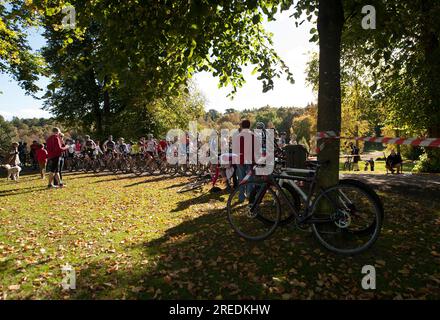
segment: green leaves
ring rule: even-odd
[[[39,21],[34,11],[29,10],[27,1],[17,1],[5,7],[4,1],[0,3],[0,73],[10,73],[22,88],[31,94],[37,93],[39,89],[35,83],[42,72],[42,68],[43,64],[38,54],[32,52],[27,40],[27,36],[24,30],[30,26],[37,25]]]
[[[440,99],[437,89],[440,85],[440,79],[435,75],[440,73],[440,59],[439,52],[428,39],[436,37],[440,31],[440,17],[433,13],[440,10],[440,4],[434,1],[425,1],[419,0],[408,2],[389,0],[391,1],[376,1],[372,3],[377,11],[377,30],[373,32],[366,32],[362,30],[357,19],[349,19],[348,24],[344,31],[343,42],[344,52],[356,55],[357,60],[369,68],[370,74],[374,75],[374,81],[378,86],[370,88],[376,92],[378,108],[385,108],[382,112],[384,122],[397,127],[407,127],[422,133],[430,128],[437,127],[440,120],[440,112],[438,107]],[[351,11],[356,10],[356,7],[350,8],[347,2],[347,9]],[[432,109],[429,105],[436,105],[437,109]]]
[[[258,24],[263,21],[263,19],[260,14],[256,14],[252,19],[252,21],[254,24]]]

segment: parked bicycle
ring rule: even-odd
[[[238,188],[230,195],[227,205],[228,217],[230,223],[235,232],[245,239],[256,241],[265,239],[275,232],[279,225],[286,225],[294,221],[301,228],[310,227],[317,240],[325,247],[331,251],[342,254],[358,254],[370,248],[376,241],[380,233],[384,217],[383,206],[377,194],[367,185],[359,181],[348,179],[341,180],[338,185],[328,188],[317,187],[320,169],[327,164],[308,162],[309,169],[286,169],[280,174],[275,174],[268,176],[255,176],[253,172],[249,172]],[[240,189],[246,193],[248,200],[240,199]],[[308,190],[304,191],[299,184],[306,184]]]

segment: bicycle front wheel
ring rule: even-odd
[[[270,236],[276,229],[279,223],[281,214],[281,207],[279,199],[272,187],[265,182],[250,181],[239,187],[232,192],[228,200],[227,206],[229,222],[236,233],[247,240],[258,241],[263,240]]]
[[[383,221],[383,207],[379,198],[373,190],[363,183],[351,180],[342,180],[337,186],[329,188],[319,195],[315,202],[313,209],[313,219],[321,222],[312,224],[312,231],[320,243],[329,250],[341,254],[358,254],[365,251],[373,245],[379,236]]]

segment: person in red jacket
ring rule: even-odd
[[[49,181],[48,188],[56,188],[57,186],[54,185],[54,179],[60,182],[59,167],[59,163],[60,157],[64,151],[68,149],[68,146],[64,146],[60,135],[61,133],[59,128],[53,128],[53,133],[46,141],[46,145],[48,156],[47,169],[49,172]],[[59,187],[64,187],[61,183]]]
[[[38,161],[41,177],[43,179],[45,178],[45,174],[47,161],[47,152],[42,144],[39,144],[38,147],[35,152],[36,160]]]
[[[255,137],[254,133],[250,130],[251,124],[249,120],[242,120],[239,131],[232,138],[232,153],[237,155],[232,163],[236,165],[236,170],[239,183],[244,179],[255,163],[255,156],[254,152],[255,146]],[[247,186],[246,189],[242,186],[240,186],[239,193],[239,201],[243,202],[247,196],[249,198],[252,192],[251,186]]]

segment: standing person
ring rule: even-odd
[[[237,133],[233,138],[233,153],[238,155],[237,173],[238,177],[238,182],[241,183],[241,182],[250,170],[252,170],[252,163],[254,163],[254,148],[255,138],[254,133],[250,131],[251,124],[249,120],[242,120],[238,135]],[[243,186],[239,186],[239,201],[242,202],[244,201],[246,196],[249,197],[252,191],[248,189],[246,191]],[[245,143],[248,144],[251,140],[251,144],[246,146]]]
[[[359,155],[360,151],[358,147],[352,143],[349,144],[351,145],[349,145],[351,149],[351,155],[353,155],[353,171],[360,171],[359,166],[359,161],[361,160]]]
[[[22,154],[23,159],[22,162],[25,167],[28,163],[28,145],[25,141],[23,144],[23,150],[22,148],[23,156]]]
[[[18,148],[19,156],[20,163],[23,165],[25,165],[25,155],[24,144],[23,142],[19,142]]]
[[[257,129],[259,133],[254,135],[259,139],[262,147],[262,151],[261,156],[265,157],[266,156],[267,142],[267,134],[266,129],[264,123],[260,122],[259,121],[256,125],[256,129]]]
[[[63,140],[64,138],[64,134],[62,133],[60,133],[60,138],[62,143],[62,147],[66,147],[67,149],[63,151],[59,159],[58,171],[59,175],[59,180],[56,180],[55,178],[54,185],[61,187],[66,187],[66,186],[63,182],[63,172],[66,160],[67,158],[68,160],[69,152],[69,146],[66,146],[66,145]]]
[[[44,179],[45,177],[46,168],[47,162],[47,150],[44,149],[44,145],[40,144],[39,143],[38,148],[36,151],[36,158],[38,162],[40,171],[41,178]]]
[[[31,145],[30,148],[30,159],[31,157],[32,167],[34,171],[35,169],[36,171],[38,162],[36,156],[36,151],[38,148],[39,144],[38,142],[34,140]]]
[[[54,184],[54,180],[61,182],[59,174],[59,161],[61,156],[64,151],[68,150],[68,147],[64,146],[61,139],[60,134],[61,133],[59,128],[55,127],[52,131],[53,133],[46,141],[48,156],[48,161],[47,165],[49,172],[49,179],[48,188],[57,188]],[[59,185],[62,186],[62,184]]]
[[[73,140],[71,139],[67,139],[66,141],[66,145],[68,148],[66,152],[66,156],[67,155],[64,160],[64,165],[68,170],[71,168],[75,154],[75,145]]]
[[[278,144],[281,149],[285,147],[287,144],[287,134],[286,132],[282,132],[280,135],[279,142]]]
[[[14,142],[11,144],[11,150],[10,148],[9,156],[7,164],[8,164],[13,167],[19,166],[21,164],[19,156],[19,152],[18,148],[20,143]]]

